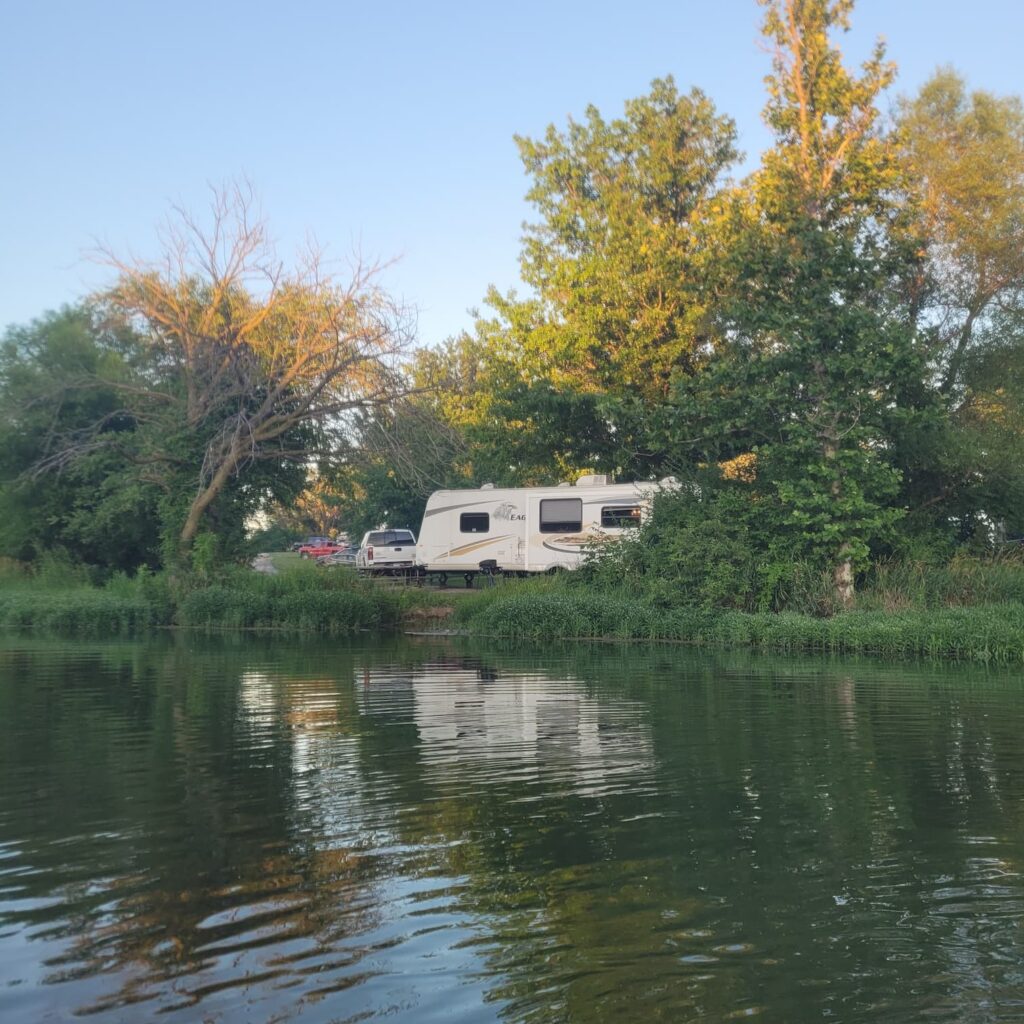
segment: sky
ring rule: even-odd
[[[486,3],[302,2],[40,0],[36,3],[0,0],[0,324],[24,323],[102,286],[110,278],[87,254],[97,243],[144,257],[157,254],[157,228],[174,202],[202,214],[212,185],[244,178],[253,184],[281,256],[287,259],[312,236],[339,264],[357,250],[365,259],[385,261],[382,284],[417,311],[419,342],[433,345],[469,326],[491,283],[503,291],[516,287],[522,223],[533,215],[524,198],[528,185],[512,136],[536,136],[595,105],[609,118],[620,114],[625,100],[645,93],[652,79],[672,73],[681,89],[699,86],[736,122],[749,167],[770,141],[760,117],[770,60],[760,43],[756,0],[661,0]],[[901,71],[893,95],[912,94],[939,64],[952,64],[976,87],[1002,94],[1024,92],[1024,1],[1006,0],[859,0],[843,49],[859,62],[880,34]]]

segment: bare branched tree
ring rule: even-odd
[[[461,432],[441,418],[427,405],[414,396],[395,403],[386,409],[373,410],[362,417],[357,436],[358,448],[352,452],[350,461],[377,460],[390,466],[395,475],[414,493],[426,499],[435,489],[451,486],[453,477],[458,476],[458,466],[468,458],[468,447]]]
[[[108,249],[98,250],[97,258],[117,273],[116,283],[95,298],[112,322],[127,324],[142,338],[146,358],[139,372],[114,383],[124,395],[125,408],[147,429],[148,443],[139,460],[194,465],[192,497],[180,525],[179,554],[187,554],[209,508],[231,481],[262,460],[311,460],[335,440],[353,411],[391,403],[409,391],[400,362],[412,339],[411,316],[378,283],[381,267],[354,260],[344,281],[330,271],[318,251],[307,251],[292,271],[279,261],[247,185],[214,191],[208,224],[177,207],[161,233],[162,255],[156,262],[120,257]],[[95,435],[66,438],[49,456],[54,465],[96,442]],[[171,439],[194,446],[188,456]]]

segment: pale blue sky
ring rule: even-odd
[[[738,123],[743,148],[753,159],[768,141],[760,119],[768,57],[758,46],[759,9],[753,0],[638,0],[622,2],[419,3],[235,2],[0,1],[0,240],[0,325],[25,321],[102,283],[101,271],[81,258],[95,237],[120,250],[152,253],[155,227],[172,201],[199,208],[209,183],[245,175],[256,185],[274,234],[287,254],[311,232],[340,258],[357,245],[369,256],[397,258],[384,283],[419,309],[420,341],[432,344],[472,323],[466,309],[480,304],[489,282],[504,290],[517,284],[520,223],[531,214],[522,198],[527,185],[512,139],[514,133],[534,135],[595,103],[608,117],[620,113],[624,99],[644,93],[652,78],[672,73],[682,89],[698,84]],[[880,33],[901,69],[896,92],[913,92],[938,64],[953,63],[975,86],[1001,93],[1024,93],[1024,2],[1018,0],[860,0],[846,51],[860,59]]]

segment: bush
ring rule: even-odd
[[[577,576],[582,584],[600,589],[624,587],[662,607],[687,607],[763,611],[794,607],[814,614],[831,612],[831,587],[824,568],[798,562],[774,552],[771,542],[758,521],[756,499],[745,486],[718,482],[712,486],[694,486],[656,496],[650,518],[630,537],[599,548]]]

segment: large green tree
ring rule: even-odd
[[[901,297],[915,272],[914,248],[901,205],[902,172],[897,149],[882,129],[877,101],[895,75],[880,43],[857,74],[845,68],[834,35],[848,28],[852,0],[770,0],[763,28],[774,54],[765,119],[776,138],[761,167],[731,199],[718,233],[722,339],[705,373],[680,385],[682,415],[674,430],[682,445],[713,461],[751,450],[756,456],[756,479],[751,485],[753,508],[762,523],[770,520],[779,558],[810,557],[829,566],[840,606],[852,603],[855,571],[897,520],[900,478],[892,448],[901,421],[915,415],[915,403],[927,399],[920,389],[923,371],[913,319]]]
[[[901,105],[898,124],[902,157],[908,169],[908,198],[925,254],[925,286],[917,293],[922,326],[929,343],[930,372],[948,418],[908,454],[908,499],[916,518],[968,534],[980,524],[987,531],[995,519],[1019,530],[1024,486],[1024,451],[1021,428],[1024,411],[1019,368],[1024,351],[1021,328],[1024,317],[1024,111],[1018,98],[968,90],[962,78],[950,69],[940,69],[915,96]]]
[[[528,341],[531,352],[548,364],[555,379],[568,379],[580,389],[664,399],[673,373],[693,371],[701,362],[701,345],[706,339],[709,297],[699,277],[706,238],[698,226],[736,155],[734,122],[718,113],[709,98],[697,89],[680,95],[671,77],[653,82],[650,94],[627,102],[623,117],[607,122],[595,107],[588,107],[584,123],[571,120],[564,133],[551,126],[542,140],[517,139],[522,159],[534,182],[527,195],[541,219],[527,226],[522,261],[523,278],[539,295],[545,316]]]
[[[607,121],[595,107],[588,108],[583,121],[570,120],[565,131],[551,125],[542,139],[517,138],[524,165],[533,182],[527,196],[539,218],[525,228],[521,275],[533,294],[524,299],[491,293],[488,300],[494,315],[479,321],[474,338],[452,354],[470,370],[476,385],[457,411],[494,446],[494,476],[530,481],[559,479],[585,467],[646,476],[660,464],[662,452],[652,447],[650,408],[666,399],[673,374],[696,372],[704,357],[711,325],[704,267],[707,241],[701,226],[736,156],[734,126],[699,89],[682,95],[670,77],[653,83],[649,94],[627,102],[623,116]],[[489,429],[496,420],[510,425],[506,431]]]

